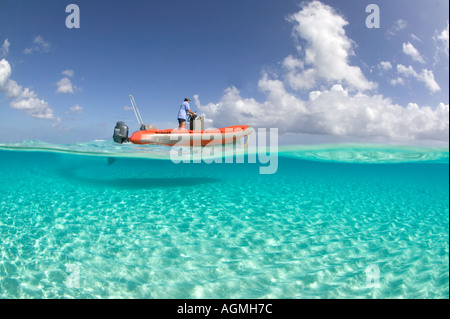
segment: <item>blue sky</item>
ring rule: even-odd
[[[261,127],[278,127],[281,139],[290,144],[301,143],[355,141],[431,144],[441,143],[448,145],[449,74],[448,1],[395,0],[375,1],[348,0],[336,1],[251,0],[91,1],[23,1],[1,0],[0,8],[0,142],[16,142],[33,139],[59,143],[69,143],[111,138],[115,121],[125,120],[133,131],[138,127],[127,95],[133,94],[145,121],[162,129],[175,127],[177,110],[184,97],[191,97],[193,109],[205,114],[210,127],[245,124]],[[65,7],[72,2],[80,7],[80,29],[67,29]],[[380,28],[366,28],[366,5],[377,4],[380,10]]]

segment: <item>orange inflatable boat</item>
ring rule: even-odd
[[[238,125],[218,129],[204,130],[179,130],[175,129],[159,130],[155,129],[141,130],[133,133],[129,139],[129,141],[135,144],[156,144],[174,146],[172,145],[187,146],[210,146],[222,144],[235,143],[239,141],[243,137],[251,134],[255,131],[251,126],[245,125]]]
[[[130,95],[130,100],[141,130],[135,132],[128,138],[129,129],[124,122],[117,122],[114,131],[113,140],[117,143],[121,143],[131,142],[135,144],[156,144],[172,146],[174,145],[183,146],[200,146],[225,144],[238,142],[240,139],[253,133],[254,129],[248,125],[238,125],[226,127],[218,129],[204,129],[204,116],[196,116],[188,117],[189,129],[185,129],[181,130],[175,129],[158,130],[153,126],[144,124],[132,95]]]

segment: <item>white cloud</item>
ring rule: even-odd
[[[70,79],[67,77],[65,77],[61,79],[56,83],[58,87],[58,88],[56,92],[59,93],[74,93],[74,89]]]
[[[62,74],[67,76],[68,77],[73,77],[74,75],[74,71],[69,69],[68,70],[64,70],[62,73]]]
[[[303,100],[285,91],[283,83],[278,80],[270,80],[266,74],[259,82],[259,88],[267,94],[267,100],[261,104],[252,98],[243,98],[235,87],[228,88],[219,103],[210,103],[198,108],[213,120],[216,127],[222,127],[232,125],[236,123],[244,123],[261,127],[278,127],[280,133],[301,133],[343,136],[366,137],[381,137],[404,140],[425,139],[432,139],[448,141],[449,126],[448,122],[449,106],[441,103],[437,108],[412,106],[403,107],[380,95],[351,94],[339,84],[333,85],[330,90],[311,91],[308,100]]]
[[[403,43],[403,53],[410,56],[413,60],[421,63],[425,63],[425,61],[417,49],[409,42],[407,43]]]
[[[437,82],[435,81],[433,71],[431,70],[423,69],[421,73],[417,73],[411,65],[407,67],[403,65],[399,64],[398,66],[397,64],[397,72],[406,77],[412,77],[419,81],[424,83],[427,88],[432,92],[430,93],[434,93],[441,90],[441,89]]]
[[[292,15],[288,20],[294,23],[294,27],[293,32],[294,36],[306,42],[299,52],[305,56],[303,60],[297,59],[291,56],[286,58],[283,65],[288,71],[286,78],[288,84],[294,89],[310,89],[316,85],[319,81],[324,81],[328,83],[338,82],[349,86],[350,89],[363,91],[372,89],[377,86],[365,78],[360,68],[356,66],[349,65],[349,57],[353,55],[353,42],[346,36],[344,28],[348,23],[343,17],[335,13],[331,7],[318,1],[314,1],[303,6],[302,10]]]
[[[4,58],[8,55],[9,51],[9,48],[10,44],[8,40],[9,39],[5,39],[3,44],[0,49],[0,58]]]
[[[243,97],[236,87],[227,87],[219,102],[201,105],[198,96],[194,96],[195,103],[200,111],[204,112],[210,126],[221,127],[243,123],[264,128],[277,127],[280,133],[299,133],[355,137],[368,139],[381,137],[394,140],[410,140],[431,139],[443,141],[449,141],[449,105],[441,103],[436,107],[425,106],[421,107],[413,103],[404,106],[393,103],[390,99],[377,94],[370,94],[368,90],[375,87],[374,83],[369,82],[358,67],[350,66],[348,62],[352,51],[353,42],[345,35],[344,26],[348,23],[327,5],[315,1],[303,6],[301,10],[289,19],[295,23],[293,33],[302,43],[301,52],[305,58],[289,56],[283,60],[283,73],[272,77],[264,73],[258,83],[259,90],[265,94],[265,101],[260,102],[253,98]],[[397,72],[402,76],[390,82],[395,85],[404,85],[403,77],[411,77],[425,83],[432,93],[440,88],[434,80],[433,72],[425,69],[419,74],[410,66],[397,65]],[[406,22],[400,19],[392,31],[398,31],[406,27]],[[384,61],[378,66],[386,71],[393,67],[390,62]],[[304,92],[309,89],[309,97],[305,99]]]
[[[400,19],[396,21],[395,22],[394,24],[387,32],[389,36],[395,36],[401,31],[407,28],[407,23],[405,20],[401,19]]]
[[[21,110],[35,118],[44,119],[54,119],[54,114],[53,109],[51,109],[46,101],[39,99],[36,93],[28,88],[23,88],[15,81],[10,79],[11,73],[11,67],[9,63],[5,58],[0,61],[0,92],[4,92],[7,97],[13,99],[10,105],[11,108]]]
[[[70,108],[70,110],[71,112],[79,114],[82,114],[83,110],[83,108],[81,106],[77,105],[76,105]]]
[[[14,98],[18,97],[21,93],[22,91],[22,87],[19,85],[18,85],[16,81],[8,79],[6,83],[3,88],[5,93],[8,98]],[[1,88],[1,84],[0,86]]]
[[[10,103],[11,108],[20,110],[24,111],[32,116],[32,117],[42,119],[53,119],[54,117],[53,110],[49,106],[47,102],[38,98],[36,94],[32,90],[28,97],[20,97],[15,99]]]
[[[0,88],[4,88],[6,85],[11,74],[11,68],[7,60],[3,59],[1,60],[0,61]]]
[[[28,48],[24,49],[24,53],[27,54],[31,54],[35,52],[47,53],[50,52],[51,48],[51,46],[49,42],[45,40],[44,40],[42,36],[38,35],[33,40],[32,46]]]
[[[282,64],[284,68],[285,68],[288,70],[295,70],[296,68],[301,69],[305,68],[304,67],[304,65],[303,61],[300,60],[295,58],[291,55],[289,55],[289,56],[285,58]]]
[[[398,64],[397,67],[397,71],[402,75],[408,77],[412,76],[414,77],[418,77],[418,75],[412,66],[407,67],[401,64]]]
[[[435,81],[433,71],[431,70],[423,69],[421,73],[419,75],[418,80],[425,83],[426,87],[433,93],[434,93],[441,90],[441,89],[437,82]]]
[[[69,77],[73,77],[75,71],[71,70],[66,70],[61,73],[64,75],[66,75],[66,77],[61,78],[56,84],[58,88],[56,92],[59,93],[69,93],[74,94],[76,90],[77,91],[81,91],[81,88],[74,85],[72,83],[71,79],[69,79]]]
[[[439,33],[436,34],[433,38],[436,44],[438,51],[444,53],[448,58],[449,54],[449,25],[447,22],[447,27]]]
[[[130,106],[124,106],[123,110],[124,109],[126,111],[131,111],[134,109]]]
[[[379,63],[379,68],[383,69],[385,71],[391,70],[393,68],[391,63],[388,61],[383,61]]]
[[[404,81],[403,78],[399,77],[396,79],[394,79],[390,80],[391,85],[402,85],[402,86],[404,85]]]

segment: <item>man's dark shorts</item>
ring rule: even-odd
[[[179,125],[180,124],[184,122],[186,122],[186,119],[178,118]]]

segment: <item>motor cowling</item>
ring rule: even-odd
[[[114,129],[114,133],[113,138],[114,142],[122,144],[129,141],[128,136],[129,129],[125,123],[126,122],[117,122],[115,127]]]

